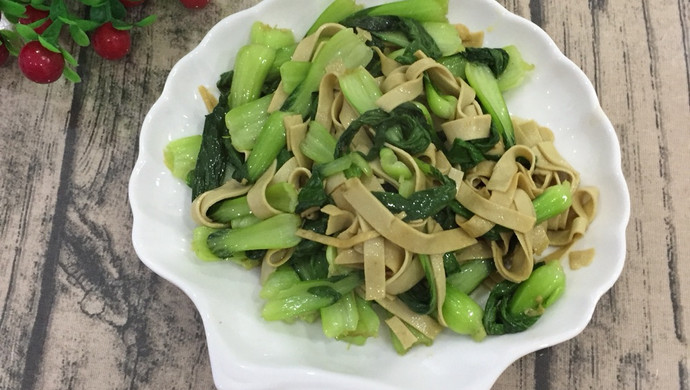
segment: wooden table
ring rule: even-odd
[[[130,243],[131,219],[127,197],[128,179],[137,155],[138,135],[144,116],[161,91],[172,65],[199,42],[208,28],[227,15],[255,5],[259,0],[217,0],[201,11],[186,11],[175,1],[150,1],[133,13],[141,17],[155,12],[160,20],[148,28],[134,30],[131,55],[118,62],[103,61],[89,49],[72,48],[81,63],[82,82],[74,85],[62,79],[51,85],[36,85],[22,77],[15,63],[0,68],[0,240],[0,335],[1,345],[0,389],[60,388],[87,389],[149,388],[156,389],[206,389],[213,385],[201,320],[189,299],[175,287],[152,273],[139,261]],[[689,389],[690,285],[690,180],[688,174],[690,143],[690,3],[686,0],[649,1],[599,0],[565,2],[557,0],[500,0],[509,10],[537,22],[591,79],[621,142],[623,168],[631,192],[632,214],[627,233],[629,255],[619,282],[601,300],[588,327],[577,338],[519,359],[497,381],[495,389],[613,389]]]

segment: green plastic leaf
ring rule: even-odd
[[[145,18],[133,24],[136,26],[140,27],[144,27],[149,25],[153,23],[157,20],[157,16],[155,15],[150,15]]]
[[[60,53],[60,49],[55,45],[50,42],[42,36],[38,36],[38,41],[47,49],[54,52],[59,53]]]
[[[17,3],[13,1],[5,0],[0,0],[0,9],[3,14],[16,17],[21,17],[25,14],[26,10],[24,5]]]
[[[74,22],[78,27],[84,31],[90,31],[95,29],[101,25],[102,23],[90,20],[74,20]]]
[[[61,49],[60,53],[61,52],[64,58],[67,63],[73,65],[73,66],[77,66],[78,64],[76,60],[69,52],[64,49]]]
[[[81,82],[81,78],[80,77],[74,70],[69,67],[65,67],[63,71],[63,74],[66,79],[72,82],[76,83]]]
[[[125,7],[120,0],[110,0],[109,2],[110,10],[112,17],[112,18],[121,20],[126,18],[127,14],[127,11]]]
[[[24,40],[29,41],[37,40],[38,39],[38,35],[31,27],[24,25],[20,24],[16,24],[15,27],[16,31]]]
[[[86,33],[80,27],[75,24],[69,26],[69,30],[70,34],[75,42],[80,46],[84,47],[89,45],[90,41]]]
[[[128,30],[132,28],[134,26],[130,24],[121,20],[111,20],[111,22],[114,28],[118,30]]]

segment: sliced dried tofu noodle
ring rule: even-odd
[[[404,303],[396,297],[388,295],[386,297],[375,300],[379,305],[392,314],[398,317],[403,321],[419,331],[423,334],[433,340],[444,328],[435,320],[431,317],[427,315],[415,313]]]
[[[466,184],[461,186],[456,195],[456,199],[463,205],[475,214],[492,222],[516,231],[525,233],[533,228],[535,221],[535,217],[530,215],[525,214],[509,206],[505,206],[494,202],[481,196],[475,189]]]
[[[212,221],[207,215],[209,209],[215,204],[226,199],[230,199],[247,194],[250,190],[251,186],[245,185],[233,179],[231,179],[218,188],[207,191],[197,196],[192,203],[191,208],[191,215],[192,219],[196,224],[214,228],[223,228],[230,225]]]
[[[275,159],[265,172],[264,172],[247,193],[247,201],[250,209],[255,216],[261,219],[265,219],[282,213],[282,211],[276,209],[270,205],[266,197],[266,189],[273,179],[276,172],[277,163]]]
[[[447,145],[451,146],[454,140],[458,138],[466,141],[484,138],[488,137],[490,134],[491,116],[487,114],[486,115],[468,116],[460,117],[460,118],[442,123],[441,127],[447,139]]]
[[[334,237],[317,233],[310,230],[298,229],[295,234],[301,238],[317,242],[328,246],[332,246],[338,248],[350,248],[354,246],[365,242],[366,241],[379,236],[380,234],[374,230],[360,233],[345,239],[338,237]]]
[[[576,270],[587,266],[591,264],[595,255],[595,249],[593,248],[583,250],[575,251],[571,251],[569,254],[569,266],[572,270]]]
[[[336,100],[336,88],[339,86],[338,75],[332,72],[326,74],[321,80],[319,87],[317,110],[316,109],[315,120],[329,130],[333,126],[332,113],[333,107]],[[342,97],[338,104],[342,105]],[[339,106],[337,110],[339,111]]]
[[[414,334],[405,324],[400,318],[396,316],[392,316],[384,321],[391,331],[396,336],[404,350],[407,350],[413,346],[417,342],[417,338]]]
[[[455,24],[455,28],[462,41],[464,47],[482,47],[483,43],[484,32],[480,30],[475,32],[471,31],[468,27],[463,24]]]
[[[305,139],[308,128],[308,124],[302,120],[301,115],[289,115],[283,118],[286,138],[286,147],[288,151],[292,152],[298,166],[301,167],[311,168],[312,162],[301,150],[300,145],[303,141]]]
[[[365,300],[371,300],[380,299],[386,296],[385,249],[384,238],[379,236],[363,242],[363,249],[364,270],[365,286]]]
[[[288,261],[294,252],[295,247],[290,248],[273,249],[267,250],[263,258],[262,263],[266,263],[272,267],[276,268]]]
[[[442,310],[446,295],[446,278],[443,260],[443,254],[434,254],[429,256],[435,284],[437,300],[436,305],[436,311],[437,313],[436,318],[440,325],[447,327],[447,323],[445,321]]]
[[[408,251],[404,251],[404,259],[400,269],[389,277],[386,282],[386,293],[390,295],[397,295],[410,289],[425,277],[425,274],[420,262],[418,260],[413,254]]]
[[[432,233],[422,233],[395,216],[387,209],[364,187],[358,178],[350,178],[343,185],[344,189],[342,193],[344,200],[350,204],[352,208],[378,232],[383,236],[399,246],[414,253],[423,253],[428,254],[443,253],[460,249],[475,243],[475,239],[469,236],[459,228]]]
[[[477,243],[473,245],[463,249],[455,252],[455,257],[458,262],[463,262],[472,260],[492,258],[492,253],[490,245],[487,241],[482,240]]]

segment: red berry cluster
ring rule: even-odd
[[[15,27],[16,32],[9,30],[0,30],[0,66],[4,65],[11,55],[18,56],[18,67],[27,78],[37,83],[51,83],[59,79],[62,74],[68,79],[77,83],[80,79],[71,66],[77,67],[77,61],[58,43],[58,37],[62,27],[66,25],[73,40],[80,46],[91,46],[98,55],[107,60],[117,60],[127,56],[131,46],[130,28],[146,26],[154,21],[155,17],[151,16],[133,24],[122,21],[126,13],[125,9],[141,5],[147,0],[107,0],[99,6],[90,6],[89,19],[80,19],[69,14],[63,0],[54,0],[32,1],[31,5],[24,5],[29,1],[19,0],[5,0],[0,3],[0,10]],[[185,8],[204,8],[211,0],[179,0]],[[81,1],[87,6],[93,2]]]

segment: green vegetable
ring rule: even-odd
[[[571,189],[570,182],[566,181],[560,184],[551,186],[544,190],[544,192],[535,198],[532,202],[535,210],[536,218],[536,225],[544,221],[560,214],[569,208],[572,204]]]
[[[288,29],[273,27],[257,21],[252,26],[250,32],[250,43],[255,44],[262,45],[272,49],[277,49],[295,44],[294,36],[292,30]]]
[[[350,153],[337,158],[333,160],[318,166],[317,170],[318,169],[323,177],[328,177],[333,175],[348,170],[352,165],[352,159]]]
[[[412,17],[403,17],[391,15],[377,16],[365,13],[366,9],[349,17],[341,22],[344,26],[362,28],[376,35],[379,39],[384,40],[389,39],[391,43],[405,44],[402,54],[394,58],[402,64],[412,64],[416,59],[414,53],[419,50],[423,52],[428,56],[435,59],[441,57],[442,53],[433,38],[426,30],[420,22]],[[401,41],[401,36],[405,38]],[[429,3],[435,3],[431,0]]]
[[[405,221],[411,221],[426,218],[435,215],[450,204],[455,198],[456,187],[455,182],[446,176],[440,174],[436,168],[417,160],[418,166],[428,175],[432,175],[436,178],[440,179],[441,185],[412,193],[406,198],[397,193],[387,192],[371,192],[380,202],[394,214],[405,212]]]
[[[465,49],[462,43],[462,41],[454,25],[446,22],[423,22],[422,26],[433,39],[443,56],[451,55],[464,50]]]
[[[383,4],[367,8],[357,12],[354,16],[372,16],[391,15],[401,17],[412,18],[421,22],[448,22],[446,17],[448,10],[448,0],[403,0]]]
[[[485,279],[495,270],[493,259],[476,259],[463,262],[459,265],[458,271],[447,276],[446,282],[451,285],[457,290],[465,294],[469,294],[477,288],[481,283]]]
[[[418,254],[418,258],[425,274],[425,278],[410,289],[398,295],[398,298],[406,304],[410,309],[419,314],[429,314],[435,310],[438,298],[435,279],[429,256],[424,254]]]
[[[414,103],[407,102],[401,104],[389,112],[380,109],[376,109],[365,112],[351,123],[338,140],[334,157],[339,157],[347,153],[352,140],[361,127],[367,125],[374,131],[373,145],[366,157],[368,161],[376,158],[383,145],[387,142],[404,150],[413,155],[423,152],[431,142],[431,137],[430,133],[435,132],[428,123],[424,114]]]
[[[254,182],[260,177],[276,158],[280,152],[286,145],[285,130],[283,119],[286,113],[277,111],[270,114],[257,138],[253,149],[246,162],[247,178],[250,182]]]
[[[257,44],[249,44],[244,46],[238,51],[235,63],[233,79],[228,100],[229,107],[233,108],[252,101],[260,97],[262,88],[275,57],[276,50],[266,46]]]
[[[232,229],[241,228],[249,226],[257,223],[263,220],[259,218],[252,214],[250,214],[233,219],[230,221],[230,225]]]
[[[225,117],[225,124],[228,130],[232,145],[236,150],[241,151],[252,150],[259,134],[269,115],[267,112],[273,93],[247,103],[238,106],[228,111]]]
[[[508,312],[512,315],[526,314],[532,316],[538,316],[543,314],[544,310],[560,298],[565,288],[565,274],[559,261],[550,261],[534,270],[528,279],[520,284],[508,303]]]
[[[318,164],[323,164],[332,161],[336,145],[336,140],[325,127],[316,121],[311,121],[304,139],[299,146],[303,154]]]
[[[362,282],[362,277],[357,273],[352,273],[344,277],[336,279],[324,280],[320,280],[300,281],[287,288],[276,292],[272,298],[268,299],[262,310],[262,315],[264,319],[269,321],[280,320],[289,320],[301,315],[329,306],[337,301],[345,294],[349,293]]]
[[[431,110],[437,117],[448,120],[454,116],[458,100],[454,95],[441,95],[431,81],[426,72],[424,75],[424,84],[427,102]]]
[[[504,143],[506,150],[515,144],[514,131],[511,117],[493,72],[487,65],[478,63],[468,62],[466,66],[465,73],[469,84],[475,91],[480,102],[486,111],[491,115],[492,123],[496,128]]]
[[[398,192],[402,197],[407,198],[414,192],[414,182],[412,179],[412,173],[408,167],[403,162],[399,161],[396,155],[391,149],[385,147],[380,150],[379,154],[381,166],[384,172],[395,179],[399,183]]]
[[[248,204],[246,196],[242,196],[236,198],[224,200],[212,206],[207,214],[212,221],[223,223],[228,223],[232,220],[252,214]]]
[[[288,94],[292,93],[305,78],[311,66],[311,62],[295,61],[290,60],[283,63],[280,67],[280,75],[283,85],[283,90]]]
[[[357,309],[354,292],[350,291],[349,293],[345,294],[337,301],[333,304],[320,309],[322,328],[325,335],[330,338],[336,338],[355,330],[359,321],[359,313]]]
[[[242,168],[243,159],[230,143],[225,124],[225,116],[228,110],[228,96],[234,74],[231,70],[221,75],[217,85],[221,93],[218,104],[214,108],[205,118],[200,148],[195,169],[189,174],[189,180],[192,191],[192,200],[204,192],[214,189],[222,185],[225,180],[227,166],[234,168],[236,172]]]
[[[329,264],[326,255],[327,247],[320,243],[309,240],[302,240],[296,247],[288,263],[297,273],[301,280],[313,280],[326,279],[329,275]],[[300,228],[324,235],[327,227],[328,218],[326,214],[318,213],[318,217],[312,220],[308,219],[304,220]]]
[[[292,57],[297,46],[297,43],[276,49],[275,56],[274,60],[267,75],[267,80],[280,81],[280,69],[283,64],[291,60]]]
[[[482,341],[487,335],[482,322],[483,311],[480,306],[471,298],[466,294],[458,290],[450,284],[446,284],[446,295],[442,309],[443,317],[450,329],[457,333],[470,335],[476,341]]]
[[[276,209],[288,213],[294,213],[297,203],[297,191],[293,184],[286,182],[279,182],[269,185],[266,189],[266,199],[269,204]]]
[[[335,34],[323,44],[313,59],[309,70],[303,81],[297,87],[288,97],[281,108],[282,111],[296,113],[306,117],[309,112],[312,101],[312,93],[317,91],[321,80],[325,73],[327,65],[335,61],[341,61],[346,69],[350,69],[360,66],[366,66],[371,60],[373,56],[373,52],[362,40],[362,39],[349,29],[343,29]]]
[[[397,337],[392,331],[390,332],[391,340],[393,346],[396,352],[400,355],[404,355],[410,349],[415,345],[422,344],[426,346],[430,346],[433,344],[433,340],[422,333],[407,323],[403,322],[403,323],[411,332],[415,336],[416,340],[413,345],[409,349],[405,349],[400,341]]]
[[[167,144],[164,150],[164,162],[166,166],[176,178],[186,181],[189,174],[196,166],[197,158],[201,145],[202,135],[194,135],[177,139],[172,141]]]
[[[308,30],[306,36],[313,34],[318,28],[324,24],[329,23],[338,22],[345,18],[349,15],[361,9],[363,7],[357,4],[354,0],[334,0],[319,16]]]
[[[532,326],[541,316],[546,308],[561,296],[565,285],[565,276],[559,261],[552,261],[535,269],[527,280],[518,284],[508,281],[503,281],[497,284],[491,291],[485,307],[484,326],[488,334],[496,335],[521,332]]]
[[[191,247],[197,258],[203,261],[218,261],[223,259],[215,254],[208,248],[207,242],[208,236],[219,229],[216,229],[204,226],[197,226],[194,230],[192,240]]]
[[[354,330],[346,332],[335,338],[356,345],[363,345],[368,337],[377,337],[380,324],[380,321],[378,316],[372,307],[370,302],[361,298],[355,294],[355,303],[359,319],[356,327]]]
[[[532,70],[535,66],[524,61],[518,49],[515,46],[511,45],[503,48],[509,56],[509,60],[505,69],[498,78],[498,86],[501,91],[505,91],[516,87],[522,83],[528,71]]]
[[[300,217],[294,214],[279,214],[252,225],[246,227],[235,229],[221,229],[209,235],[207,242],[208,246],[212,253],[219,257],[230,257],[234,252],[262,249],[271,249],[288,248],[296,246],[302,240],[295,235],[297,229],[300,225],[301,221]]]
[[[298,203],[296,207],[296,212],[300,213],[312,207],[321,207],[331,202],[329,196],[325,193],[324,186],[323,177],[319,170],[313,170],[312,175],[301,189],[298,195]]]
[[[451,163],[455,165],[460,165],[463,171],[466,171],[477,165],[480,162],[486,160],[496,160],[501,156],[492,155],[488,153],[496,144],[500,139],[497,125],[492,121],[489,137],[466,141],[460,138],[456,138],[452,143],[450,149],[446,152],[446,156]]]
[[[499,48],[488,48],[484,47],[478,48],[469,47],[464,51],[457,55],[464,57],[467,61],[478,65],[481,64],[487,66],[491,71],[493,75],[497,78],[501,76],[510,62],[510,57],[506,50]]]
[[[362,114],[367,111],[377,108],[376,101],[382,94],[376,81],[371,75],[362,65],[346,72],[339,77],[339,85],[346,99],[358,113]]]

